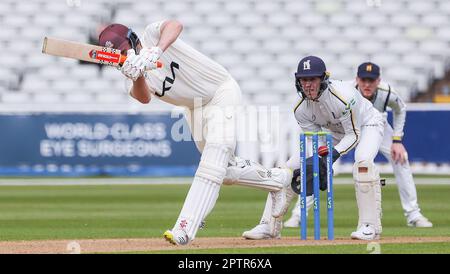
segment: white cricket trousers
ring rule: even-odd
[[[193,181],[184,203],[183,207],[173,228],[174,234],[185,233],[189,242],[195,239],[196,234],[202,221],[206,218],[213,208],[219,195],[220,188],[226,173],[226,169],[231,158],[234,157],[234,152],[236,145],[236,113],[240,106],[241,102],[241,92],[239,87],[235,80],[231,77],[221,85],[216,92],[214,97],[205,105],[190,109],[186,116],[192,135],[197,147],[202,154],[200,162]]]
[[[385,158],[389,161],[392,166],[398,188],[399,193],[402,206],[404,211],[404,215],[407,217],[408,221],[413,220],[421,215],[420,210],[417,199],[417,193],[412,174],[410,167],[408,159],[404,164],[396,163],[392,160],[391,151],[393,130],[389,123],[386,121],[384,131],[384,137],[382,143],[380,147],[380,151]]]

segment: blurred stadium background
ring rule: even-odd
[[[324,58],[333,79],[353,80],[358,64],[369,60],[382,66],[382,79],[391,84],[409,105],[405,141],[414,172],[433,174],[450,174],[449,124],[450,120],[450,2],[446,0],[401,0],[397,1],[371,0],[296,1],[292,0],[180,0],[161,1],[93,0],[38,0],[22,1],[2,0],[0,4],[1,46],[3,53],[0,77],[0,175],[59,175],[67,176],[90,175],[117,175],[188,176],[194,173],[199,157],[192,143],[178,142],[171,138],[171,132],[180,121],[179,110],[155,99],[148,105],[141,105],[127,96],[125,80],[117,70],[41,54],[43,36],[51,36],[93,44],[101,27],[112,22],[124,23],[140,34],[148,23],[167,18],[177,19],[185,25],[181,38],[226,67],[241,85],[246,104],[253,106],[246,117],[248,132],[254,139],[239,142],[237,154],[261,162],[267,166],[280,164],[293,154],[297,145],[298,127],[292,116],[292,108],[298,99],[292,77],[298,62],[305,55],[313,54]],[[348,173],[351,169],[351,158],[341,160],[338,171]],[[380,161],[382,172],[391,172],[390,166]]]

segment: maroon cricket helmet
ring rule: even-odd
[[[131,29],[124,25],[120,24],[111,24],[104,29],[99,35],[99,45],[113,48],[121,50],[122,52],[126,52],[129,49],[133,48],[137,52],[137,44],[139,43],[139,39],[135,32]]]

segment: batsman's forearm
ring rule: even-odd
[[[134,81],[132,86],[130,90],[130,95],[137,100],[142,103],[145,104],[149,103],[151,99],[151,95],[150,90],[147,85],[144,77],[142,76],[135,81]]]
[[[400,139],[400,142],[404,134],[404,131],[403,131],[406,119],[406,106],[404,106],[398,110],[393,112],[393,137],[397,137],[397,139]]]
[[[162,28],[160,38],[157,45],[163,52],[174,42],[175,42],[178,37],[182,31],[183,29],[183,25],[179,22],[175,20],[169,20],[166,25]]]

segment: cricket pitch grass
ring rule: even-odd
[[[163,240],[162,235],[165,230],[171,228],[176,220],[181,209],[190,185],[191,178],[186,178],[186,184],[164,184],[165,178],[160,178],[162,184],[126,184],[127,179],[123,179],[124,184],[104,185],[95,185],[96,179],[75,179],[79,182],[91,181],[94,185],[0,185],[0,253],[165,253],[188,254],[286,254],[320,253],[335,254],[405,253],[409,254],[424,253],[450,253],[450,188],[450,177],[420,177],[426,184],[417,184],[419,204],[423,214],[433,222],[434,228],[408,228],[401,207],[397,186],[392,179],[388,180],[387,186],[383,187],[383,233],[380,241],[369,242],[350,240],[350,234],[357,226],[357,211],[353,184],[335,184],[335,241],[326,241],[326,223],[325,196],[321,192],[322,236],[323,240],[317,241],[312,240],[312,213],[309,222],[309,241],[301,241],[299,228],[283,228],[281,239],[256,241],[246,240],[241,237],[243,231],[253,228],[258,223],[263,210],[267,193],[238,186],[223,186],[218,200],[214,209],[206,221],[206,227],[198,232],[197,237],[190,246],[173,246]],[[52,179],[48,182],[64,183],[67,179]],[[336,180],[351,180],[348,176]],[[10,181],[21,182],[20,177]],[[434,180],[439,180],[440,184],[434,184]],[[289,210],[285,220],[291,215]]]

